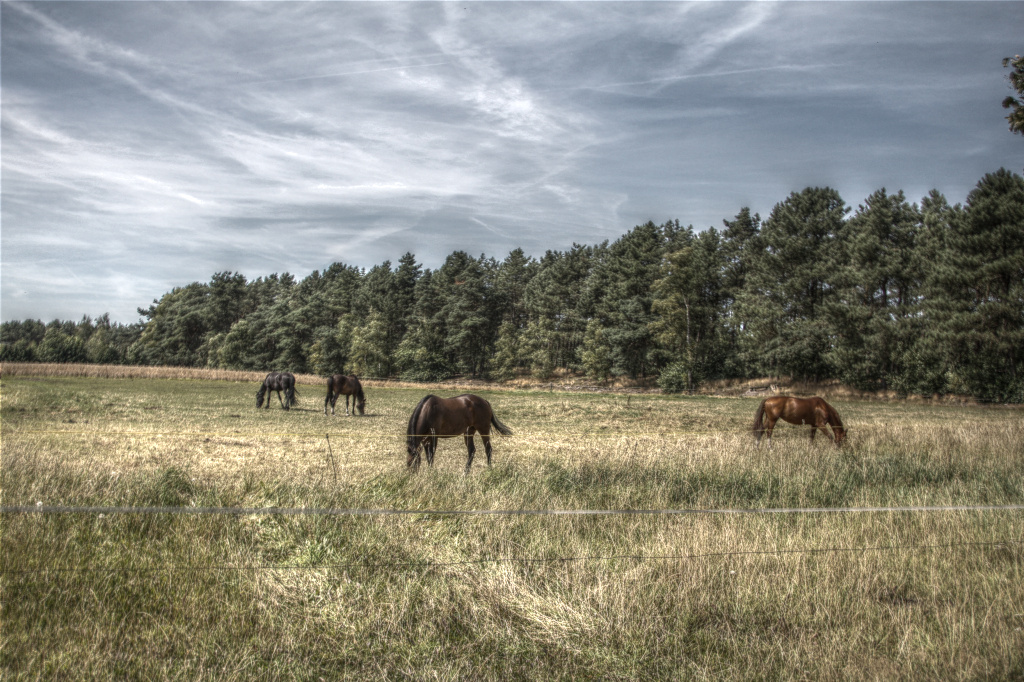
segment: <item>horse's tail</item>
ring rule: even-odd
[[[410,418],[407,430],[407,447],[410,452],[415,452],[418,446],[418,437],[417,428],[420,415],[426,402],[434,396],[428,394],[420,401],[414,410]]]
[[[755,414],[752,430],[755,440],[759,442],[762,436],[764,429],[763,420],[767,398],[762,400]]]
[[[295,387],[295,377],[289,373],[283,376],[284,380],[286,399],[286,408],[297,404],[298,394]]]
[[[504,436],[508,436],[513,434],[512,430],[508,426],[504,424],[496,418],[492,411],[491,423],[498,431],[498,432]]]

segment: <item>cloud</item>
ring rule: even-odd
[[[133,320],[135,308],[179,285],[232,268],[254,277],[287,270],[302,275],[337,260],[368,267],[411,250],[431,268],[457,247],[498,257],[517,246],[532,254],[616,237],[637,223],[675,218],[704,228],[748,205],[762,213],[805,182],[848,182],[843,194],[873,191],[872,181],[915,187],[947,180],[950,194],[996,167],[1015,163],[1002,122],[1003,74],[977,54],[1017,49],[1021,4],[895,3],[133,3],[90,3],[2,3],[2,225],[3,319],[111,312],[114,319]],[[993,113],[979,105],[988,71],[995,85]],[[51,281],[55,262],[74,272],[61,288]],[[893,178],[893,168],[913,177]]]

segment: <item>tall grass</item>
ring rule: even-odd
[[[361,679],[779,679],[1010,678],[1024,675],[1024,554],[1020,511],[972,512],[710,516],[324,516],[120,514],[4,514],[2,518],[0,664],[6,678]],[[518,435],[494,438],[495,466],[489,470],[478,460],[466,477],[461,439],[443,441],[433,468],[412,475],[404,466],[404,423],[425,389],[379,388],[368,392],[367,417],[324,417],[320,389],[300,389],[299,409],[255,410],[252,382],[22,377],[5,374],[2,382],[0,484],[5,505],[320,507],[360,509],[692,509],[1024,503],[1024,434],[1019,410],[849,401],[837,405],[850,429],[850,446],[840,450],[798,428],[778,429],[773,449],[754,447],[748,429],[757,400],[521,392],[486,393],[496,412]]]

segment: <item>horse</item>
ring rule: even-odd
[[[473,434],[479,433],[483,442],[489,468],[492,462],[492,450],[490,440],[490,432],[492,425],[502,435],[511,435],[512,431],[495,417],[488,401],[471,393],[451,398],[442,398],[432,395],[425,396],[415,408],[409,420],[407,432],[407,466],[418,470],[420,462],[420,445],[426,454],[428,466],[432,466],[438,437],[464,436],[468,454],[465,471],[468,475],[474,457],[475,449]]]
[[[836,410],[821,397],[801,398],[782,396],[776,396],[762,400],[756,412],[752,430],[759,446],[762,434],[766,432],[770,448],[772,434],[776,421],[780,418],[789,423],[798,425],[803,424],[811,424],[810,438],[812,442],[819,428],[838,446],[845,440],[845,431],[841,420]],[[830,434],[826,426],[830,426],[835,435]]]
[[[290,406],[297,403],[297,393],[295,390],[295,379],[293,374],[289,373],[270,372],[265,379],[261,387],[256,394],[256,405],[258,409],[263,406],[265,394],[269,391],[276,391],[278,397],[283,409],[288,410]],[[266,395],[266,409],[270,409],[270,398]],[[281,395],[282,390],[285,394],[285,398],[282,402]]]
[[[324,414],[327,415],[327,408],[329,403],[332,416],[335,411],[335,404],[340,394],[346,397],[345,410],[346,417],[349,413],[349,396],[353,396],[353,413],[357,410],[360,415],[365,414],[365,396],[360,382],[354,374],[349,376],[336,374],[328,378],[327,385],[327,393],[324,405]]]

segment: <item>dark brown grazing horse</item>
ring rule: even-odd
[[[766,433],[770,448],[772,432],[776,423],[780,418],[789,423],[798,425],[803,424],[811,425],[810,437],[812,442],[818,429],[822,430],[825,434],[832,438],[826,427],[830,425],[835,435],[833,440],[838,447],[845,438],[845,431],[841,420],[835,409],[820,397],[802,398],[775,396],[763,400],[757,410],[752,430],[759,445],[762,433]]]
[[[296,404],[295,380],[294,375],[290,373],[270,372],[265,379],[256,396],[256,404],[257,408],[262,407],[266,396],[266,409],[270,409],[270,397],[266,391],[276,392],[283,409],[288,410],[292,404]],[[282,390],[285,395],[284,401],[280,398]]]
[[[468,452],[466,471],[468,475],[474,457],[475,449],[473,438],[474,433],[479,433],[483,442],[489,468],[492,460],[492,450],[490,440],[490,432],[492,425],[503,435],[511,435],[512,431],[495,417],[488,401],[471,393],[451,398],[442,398],[432,395],[425,396],[416,407],[410,418],[407,431],[407,466],[418,470],[420,462],[420,445],[426,454],[428,466],[432,466],[438,437],[464,436]]]
[[[355,375],[347,375],[336,374],[328,378],[327,387],[327,393],[324,405],[324,413],[327,414],[327,408],[329,403],[332,416],[335,410],[335,404],[340,394],[345,396],[345,415],[349,416],[349,396],[353,396],[353,413],[357,410],[360,415],[365,414],[365,396],[361,384]]]

